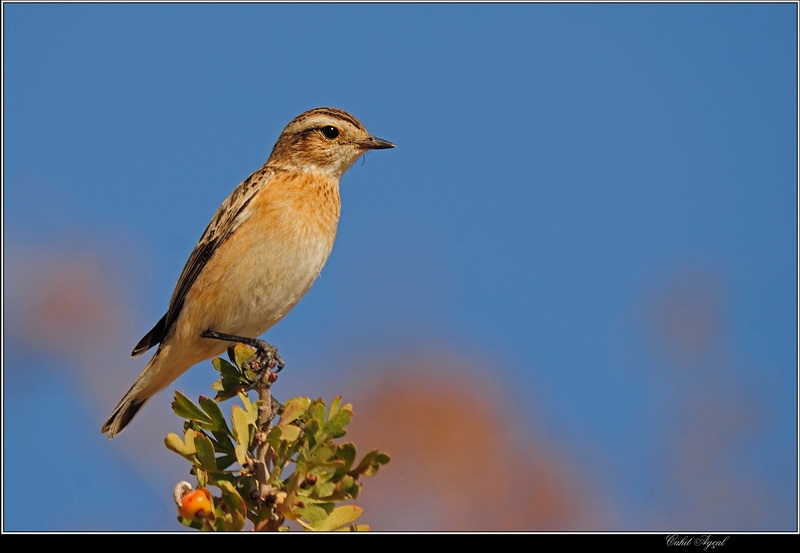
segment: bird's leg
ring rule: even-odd
[[[266,424],[283,411],[283,405],[273,397],[269,391],[272,383],[277,379],[277,373],[284,367],[284,363],[278,352],[276,347],[260,339],[246,337],[223,333],[208,329],[201,333],[202,337],[245,344],[255,348],[254,360],[248,360],[249,368],[257,374],[258,378],[254,387],[258,391],[260,399],[264,400],[262,404],[261,423]]]
[[[269,370],[273,370],[277,372],[284,368],[284,363],[278,352],[276,347],[263,340],[223,333],[208,329],[201,333],[201,337],[216,339],[226,341],[242,343],[255,348],[258,360]]]

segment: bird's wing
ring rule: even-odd
[[[265,167],[251,175],[237,187],[218,209],[190,256],[179,278],[166,313],[135,347],[131,354],[134,358],[163,341],[174,325],[182,309],[186,296],[200,273],[221,243],[236,230],[243,220],[240,215],[256,194],[270,179],[272,171]]]

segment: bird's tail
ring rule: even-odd
[[[169,360],[169,348],[161,347],[148,363],[133,385],[123,397],[113,411],[102,427],[100,432],[107,433],[109,439],[113,438],[127,426],[142,407],[155,393],[162,389],[178,376],[182,371],[171,374]]]
[[[123,430],[130,422],[150,397],[140,399],[136,397],[137,382],[126,394],[101,428],[101,433],[107,433],[109,439],[113,438]]]
[[[155,354],[135,382],[116,407],[101,429],[101,433],[107,433],[109,439],[114,437],[126,427],[145,403],[155,394],[165,388],[194,364],[223,352],[228,345],[224,342],[217,340],[204,340],[208,343],[192,343],[175,349],[174,345],[162,343]]]

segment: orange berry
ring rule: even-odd
[[[196,490],[190,491],[183,496],[181,500],[181,504],[178,509],[180,516],[190,520],[210,515],[213,510],[213,506],[211,493],[205,488],[200,488]]]

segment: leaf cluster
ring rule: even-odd
[[[259,376],[252,368],[253,348],[238,343],[229,353],[231,363],[218,357],[212,363],[222,376],[212,387],[218,392],[216,400],[201,396],[196,404],[178,391],[172,405],[174,413],[185,420],[183,437],[173,434],[166,436],[165,445],[190,462],[199,487],[215,486],[222,493],[213,499],[213,514],[192,520],[179,517],[180,522],[197,529],[222,531],[243,530],[250,521],[255,530],[286,530],[285,521],[292,520],[308,531],[367,530],[365,525],[354,524],[363,510],[358,506],[341,503],[358,497],[362,485],[358,478],[376,474],[380,467],[390,461],[389,456],[377,450],[370,451],[358,462],[354,443],[335,441],[345,435],[353,414],[351,404],[344,404],[338,396],[327,407],[323,400],[300,397],[287,401],[275,426],[259,428],[259,409],[261,401],[251,401],[246,392],[259,382]],[[232,405],[230,417],[226,418],[218,402],[237,397],[241,403]]]

